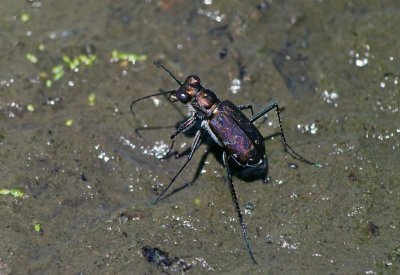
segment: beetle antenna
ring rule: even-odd
[[[183,83],[176,78],[172,73],[172,72],[165,67],[159,60],[155,60],[154,63],[159,69],[160,67],[166,71],[177,83],[181,86]]]
[[[175,90],[170,90],[172,91],[163,91],[159,93],[154,94],[145,96],[137,99],[133,101],[132,102],[130,105],[130,109],[132,114],[135,116],[136,116],[133,110],[133,105],[139,101],[152,97],[157,96],[168,94],[172,94],[176,92]]]

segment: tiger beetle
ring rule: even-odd
[[[130,106],[131,111],[134,115],[133,105],[142,100],[153,97],[163,95],[168,95],[168,99],[172,102],[179,101],[189,107],[193,112],[192,116],[186,119],[175,131],[171,136],[172,142],[168,152],[172,150],[176,136],[194,126],[196,122],[200,122],[201,126],[195,134],[187,160],[172,179],[167,186],[152,203],[155,204],[161,199],[190,161],[201,143],[204,132],[208,133],[215,142],[222,147],[222,160],[227,172],[228,184],[236,213],[238,217],[247,250],[253,262],[257,264],[251,247],[246,224],[244,222],[232,180],[232,168],[237,168],[247,171],[248,176],[261,171],[266,180],[268,166],[265,154],[265,146],[263,137],[253,123],[260,118],[272,110],[276,110],[279,123],[281,140],[285,151],[297,159],[308,164],[318,167],[323,167],[318,163],[312,162],[306,159],[292,149],[287,142],[284,133],[280,113],[280,109],[277,103],[273,103],[249,119],[241,111],[245,109],[250,109],[253,114],[252,105],[236,105],[228,100],[221,101],[213,91],[202,86],[200,78],[195,75],[189,75],[183,83],[176,78],[171,71],[158,61],[153,61],[156,66],[166,71],[178,84],[179,88],[175,90],[164,91],[142,97],[133,101]]]

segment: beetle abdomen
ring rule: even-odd
[[[230,101],[222,101],[216,110],[208,120],[208,122],[210,129],[217,138],[229,156],[235,159],[237,163],[243,166],[254,165],[258,165],[263,163],[265,151],[263,138],[257,129],[243,113]]]

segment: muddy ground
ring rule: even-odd
[[[0,6],[0,187],[0,274],[124,274],[183,273],[278,274],[283,273],[356,274],[398,273],[400,264],[400,196],[399,167],[400,121],[399,109],[400,43],[398,37],[400,22],[400,6],[397,0],[313,1],[306,0],[268,1],[145,1],[67,0],[31,1],[2,0]],[[290,145],[307,158],[323,164],[325,168],[317,168],[298,161],[284,152],[278,137],[279,127],[274,112],[255,123],[266,138],[266,150],[269,162],[269,182],[234,180],[258,265],[254,265],[247,253],[228,189],[220,152],[205,141],[170,191],[178,190],[156,205],[149,204],[162,190],[184,162],[186,157],[158,160],[168,149],[170,135],[187,114],[186,107],[178,103],[172,105],[163,96],[142,101],[134,105],[136,118],[130,113],[129,106],[132,100],[158,91],[176,89],[177,85],[166,73],[153,65],[153,60],[160,60],[182,80],[189,74],[199,74],[205,86],[237,104],[252,104],[256,113],[275,100],[283,108],[282,117],[286,136]],[[169,255],[150,262],[141,254],[144,246],[158,248]],[[175,148],[182,153],[190,145],[193,135],[178,136]]]

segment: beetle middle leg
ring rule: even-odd
[[[252,105],[248,104],[246,105],[237,105],[237,107],[241,110],[250,109],[251,111],[252,117],[254,114],[253,110]]]
[[[273,103],[260,112],[253,116],[250,120],[252,123],[270,111],[275,108],[277,113],[280,130],[280,133],[282,142],[285,152],[287,152],[299,160],[316,167],[322,167],[322,165],[318,163],[313,162],[306,159],[292,149],[290,145],[287,142],[284,134],[282,122],[280,114],[280,109],[277,103]]]
[[[223,163],[227,170],[228,182],[229,187],[234,206],[239,220],[240,225],[242,229],[243,237],[245,241],[248,252],[251,258],[256,265],[257,263],[253,255],[253,252],[251,248],[246,223],[245,225],[244,221],[240,208],[235,189],[232,180],[232,173],[229,166],[227,154],[224,150],[223,155]]]
[[[191,182],[187,182],[178,187],[173,189],[170,193],[166,194],[162,199],[166,199],[166,198],[171,196],[176,193],[190,186],[197,180],[200,175],[203,168],[205,164],[206,159],[208,156],[210,152],[211,151],[207,151],[207,152],[203,154],[199,162],[198,166],[194,175],[190,181]],[[187,151],[186,149],[184,153],[187,155],[189,153],[185,152]],[[178,157],[184,156],[180,154]],[[192,148],[188,148],[189,150]]]

